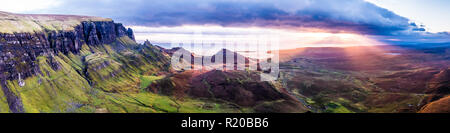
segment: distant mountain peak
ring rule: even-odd
[[[147,45],[152,45],[152,44],[148,39],[142,44]]]

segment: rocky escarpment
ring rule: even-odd
[[[193,112],[241,112],[246,110],[237,109],[232,105],[218,101],[213,101],[201,99],[192,99],[188,97],[182,100],[173,99],[169,96],[159,95],[143,90],[155,81],[165,77],[170,71],[170,57],[161,51],[150,43],[140,44],[136,43],[132,30],[125,28],[122,24],[118,24],[109,19],[94,17],[63,15],[31,15],[0,12],[0,77],[1,81],[0,92],[0,113],[13,112],[39,113],[82,112]]]
[[[11,112],[23,112],[22,104],[20,101],[20,96],[15,93],[12,89],[7,87],[7,81],[17,80],[19,85],[23,87],[26,83],[22,80],[24,79],[40,73],[37,58],[41,56],[51,57],[60,53],[67,55],[68,53],[79,54],[83,44],[90,46],[100,46],[104,44],[109,44],[114,42],[117,38],[126,36],[133,40],[135,39],[131,29],[127,29],[121,24],[110,21],[83,21],[72,30],[67,31],[49,30],[31,32],[11,33],[2,33],[0,30],[0,75],[1,87],[9,106]],[[50,60],[49,62],[51,66],[58,66],[59,64],[54,63]]]
[[[76,29],[72,31],[53,31],[29,33],[16,33],[12,34],[6,33],[0,33],[0,77],[2,79],[10,80],[19,79],[19,74],[24,78],[30,76],[36,73],[36,65],[34,62],[37,56],[56,54],[60,52],[66,54],[70,52],[75,54],[79,53],[82,44],[95,45],[108,44],[114,42],[117,37],[127,36],[134,40],[134,36],[131,29],[127,29],[121,24],[114,23],[113,21],[106,22],[83,22],[74,28]]]

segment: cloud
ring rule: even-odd
[[[363,0],[271,0],[264,1],[254,0],[191,0],[187,1],[181,0],[167,0],[163,1],[157,0],[100,0],[96,1],[88,0],[64,0],[58,8],[43,10],[39,12],[93,15],[112,18],[130,25],[155,26],[205,25],[215,25],[239,27],[253,26],[260,27],[274,27],[291,29],[294,28],[309,28],[324,29],[331,32],[355,32],[364,34],[383,35],[406,33],[413,31],[423,31],[424,29],[410,23],[408,19],[398,15],[390,11],[367,2]]]
[[[1,11],[18,12],[25,12],[29,11],[45,9],[46,8],[50,8],[58,5],[60,1],[56,0],[13,0],[3,0],[5,1],[1,1],[0,8]]]

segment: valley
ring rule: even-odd
[[[280,50],[280,75],[277,81],[260,81],[260,71],[250,70],[173,70],[170,63],[173,52],[181,48],[167,49],[154,45],[147,41],[142,44],[136,42],[133,30],[106,18],[64,15],[31,15],[0,12],[0,112],[5,113],[171,113],[303,113],[307,112],[318,113],[387,113],[448,112],[449,79],[450,49],[447,44],[431,44],[427,47],[410,47],[390,45],[378,46],[298,48],[289,50]],[[248,59],[249,63],[254,63],[254,59]]]
[[[294,50],[280,51],[281,59],[285,59],[285,62],[280,64],[284,85],[295,95],[308,98],[312,106],[324,112],[364,112],[385,113],[418,112],[427,102],[423,101],[436,93],[426,91],[435,87],[429,85],[433,82],[433,78],[439,77],[439,73],[443,73],[449,70],[449,50],[446,45],[436,44],[434,46],[426,48],[411,49],[398,46],[355,47],[341,48],[302,48]],[[440,78],[439,84],[441,89],[448,90],[448,78]],[[440,95],[447,95],[447,93],[436,92]],[[384,53],[401,53],[393,55]]]

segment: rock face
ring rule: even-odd
[[[72,30],[68,31],[55,31],[48,30],[40,32],[14,33],[0,33],[0,82],[2,90],[5,96],[11,111],[14,112],[23,112],[23,108],[21,104],[20,97],[15,94],[11,89],[6,86],[8,80],[11,81],[18,80],[20,86],[24,86],[26,84],[22,79],[36,75],[39,73],[39,65],[36,64],[38,56],[44,56],[51,57],[60,53],[67,55],[68,53],[79,54],[83,44],[94,46],[100,46],[100,45],[113,43],[119,37],[127,36],[134,40],[133,30],[129,29],[126,29],[122,24],[111,21],[83,21]],[[58,70],[58,64],[52,63],[50,62],[52,67]]]
[[[189,98],[185,101],[176,101],[167,96],[162,96],[149,92],[141,91],[155,80],[159,80],[170,73],[170,57],[151,44],[147,43],[143,45],[136,43],[132,29],[126,28],[121,24],[115,23],[111,20],[93,17],[64,15],[33,15],[15,14],[0,12],[0,113],[18,112],[33,113],[90,112],[201,112],[219,112],[223,108],[230,112],[242,112],[233,106],[221,102],[191,99]],[[212,106],[217,103],[225,106]],[[158,107],[152,105],[158,103]],[[159,107],[160,103],[164,104]]]
[[[79,53],[82,44],[93,45],[99,45],[113,43],[117,37],[127,36],[134,39],[134,36],[131,29],[127,29],[121,24],[114,23],[113,21],[99,21],[97,22],[83,22],[76,27],[74,31],[50,31],[46,33],[42,32],[36,33],[18,33],[12,34],[4,33],[0,33],[0,78],[3,80],[17,80],[20,73],[23,79],[32,75],[32,74],[36,74],[36,65],[34,62],[38,56],[56,54],[60,52],[64,54],[72,53],[77,54]]]

